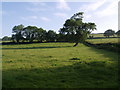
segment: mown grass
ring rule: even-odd
[[[2,54],[3,84],[3,88],[114,88],[118,87],[118,69],[117,64],[118,56],[116,53],[103,50],[96,49],[91,47],[88,47],[82,44],[80,44],[76,47],[72,47],[74,43],[36,43],[38,44],[33,44],[13,45],[3,45]]]
[[[120,38],[105,38],[103,39],[89,39],[85,40],[87,41],[94,44],[107,43],[119,43],[119,40]]]

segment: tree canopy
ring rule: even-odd
[[[24,42],[23,41],[33,42],[35,40],[39,41],[37,42],[51,41],[55,41],[56,40],[56,36],[57,36],[56,32],[52,31],[54,30],[49,30],[48,32],[42,28],[39,28],[35,26],[29,26],[25,27],[21,24],[22,25],[14,26],[12,30],[13,32],[12,38],[11,39],[15,42],[19,43],[20,41]]]
[[[5,36],[2,38],[2,41],[7,41],[11,40],[11,37]]]
[[[79,13],[74,14],[71,18],[66,20],[63,26],[63,28],[61,28],[59,32],[64,35],[65,35],[68,41],[76,43],[74,46],[77,46],[79,42],[82,42],[83,43],[87,37],[87,35],[91,33],[92,31],[96,29],[96,27],[95,23],[87,22],[89,23],[83,22],[83,12],[79,12]]]
[[[22,34],[22,32],[24,28],[24,26],[22,24],[20,25],[12,27],[14,28],[12,29],[14,34],[12,35],[12,39],[18,43],[19,43],[19,41],[23,39]]]
[[[120,36],[120,31],[119,29],[116,33],[117,36]]]
[[[114,30],[110,29],[109,29],[104,32],[104,36],[108,37],[113,36],[114,36],[115,32]]]
[[[13,27],[12,32],[13,33],[11,38],[13,41],[18,43],[22,41],[22,42],[26,41],[27,42],[32,42],[36,41],[41,42],[52,42],[57,41],[68,42],[72,42],[76,44],[73,46],[77,46],[79,42],[82,43],[87,39],[88,35],[89,34],[93,31],[96,30],[96,24],[92,22],[84,22],[83,19],[84,18],[83,15],[85,13],[81,12],[78,12],[68,19],[67,19],[63,25],[62,29],[61,27],[58,34],[53,30],[49,30],[47,31],[42,28],[39,28],[35,26],[31,26],[23,27],[25,26],[21,24]],[[119,30],[115,33],[115,31],[111,29],[109,29],[104,32],[104,36],[108,37],[113,36],[114,36],[114,34],[117,34],[117,36],[120,36],[120,30]],[[4,37],[4,39],[6,39],[9,37]]]

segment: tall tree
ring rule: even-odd
[[[14,39],[18,44],[19,42],[19,41],[23,39],[23,30],[24,26],[21,24],[22,25],[14,26],[12,30],[14,34],[13,33],[14,37]]]
[[[83,20],[83,12],[79,12],[79,13],[74,14],[70,19],[66,20],[64,26],[63,24],[63,28],[60,29],[60,33],[61,33],[65,35],[66,35],[68,40],[75,43],[74,47],[77,46],[79,42],[83,43],[87,37],[88,34],[92,32],[92,31],[96,29],[96,27],[95,23],[89,23],[91,22],[87,23],[84,23]]]

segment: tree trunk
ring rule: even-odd
[[[74,44],[76,45],[72,46],[75,47],[78,45],[78,42]]]
[[[17,40],[16,40],[18,44],[19,42],[18,38]]]

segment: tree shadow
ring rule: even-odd
[[[82,61],[84,62],[78,62],[71,65],[61,67],[57,67],[57,65],[53,65],[53,67],[51,68],[40,68],[33,67],[31,64],[31,68],[28,69],[26,68],[21,67],[17,69],[13,69],[3,70],[3,76],[2,80],[3,84],[3,88],[117,88],[118,86],[117,78],[118,80],[118,78],[116,74],[117,71],[114,65],[109,65],[107,66],[106,62],[100,61],[96,61],[88,62]]]
[[[99,49],[103,49],[108,51],[112,51],[115,52],[120,53],[120,44],[118,43],[104,43],[94,44],[86,41],[84,44],[85,45],[91,47],[93,47]]]
[[[17,49],[46,49],[59,48],[63,48],[72,47],[70,46],[45,46],[43,47],[31,47],[19,48],[1,48],[1,49],[5,50],[9,50],[12,49],[10,50]]]
[[[119,57],[119,53],[116,49],[116,51],[110,51],[102,48],[90,47],[89,49],[92,51],[96,52],[97,54],[101,54],[105,57],[110,58],[110,59],[115,61],[119,61],[118,58],[119,60],[118,55]],[[114,54],[116,57],[113,57]]]
[[[33,65],[30,66],[29,69],[24,67],[24,63],[23,62],[23,67],[20,67],[16,69],[7,69],[3,70],[3,76],[2,80],[3,84],[3,88],[118,88],[118,70],[117,63],[106,63],[108,62],[104,60],[92,61],[89,62],[85,61],[80,61],[82,60],[75,62],[72,65],[65,65],[60,67],[53,63],[51,64],[51,68],[47,67],[45,68],[41,67],[37,68]],[[88,48],[92,51],[93,51],[98,54],[102,54],[104,57],[109,58],[114,61],[117,61],[118,58],[113,57],[112,54],[116,54],[118,53],[111,52],[101,49],[97,49],[93,47]],[[58,48],[69,47],[71,46],[64,46],[60,47],[51,47],[54,48]],[[75,61],[76,59],[75,57],[68,61],[74,60]],[[47,47],[43,47],[40,49],[45,48]],[[15,62],[11,62],[9,63],[13,63]],[[47,48],[49,48],[48,46]]]

